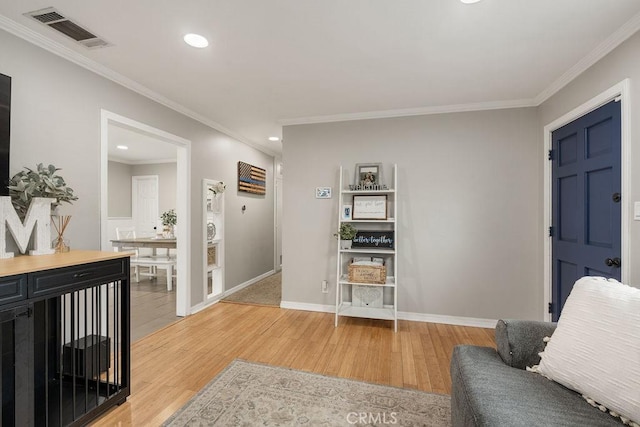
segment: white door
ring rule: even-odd
[[[159,196],[158,191],[158,175],[153,176],[132,176],[132,213],[133,221],[136,231],[137,237],[153,237],[157,231],[153,228],[157,226],[159,220],[158,205]]]

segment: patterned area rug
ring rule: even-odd
[[[230,295],[222,300],[222,302],[228,302],[244,304],[264,305],[280,307],[282,293],[281,292],[281,271],[257,282],[256,283]]]
[[[450,426],[450,400],[449,396],[337,378],[284,368],[235,360],[163,425],[168,426],[343,426],[355,425],[442,426]]]

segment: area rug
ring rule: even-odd
[[[415,390],[392,387],[320,375],[296,370],[253,363],[236,359],[176,413],[165,422],[164,426],[341,426],[355,425],[442,426],[450,426],[450,396],[433,394]]]
[[[263,305],[280,307],[282,293],[281,292],[281,271],[257,282],[256,283],[230,295],[221,301],[226,302],[245,304]]]

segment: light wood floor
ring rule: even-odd
[[[304,370],[323,374],[439,393],[450,393],[449,363],[453,347],[458,344],[494,346],[493,330],[437,324],[399,321],[398,333],[393,333],[391,322],[365,319],[341,318],[339,328],[334,328],[334,316],[330,314],[237,304],[217,304],[199,313],[181,320],[132,344],[132,393],[127,402],[104,415],[95,425],[106,426],[151,426],[160,425],[212,379],[235,358]]]

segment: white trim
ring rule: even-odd
[[[551,225],[552,211],[552,189],[551,164],[546,159],[552,143],[551,135],[553,131],[596,109],[610,101],[620,97],[621,107],[621,191],[622,195],[621,216],[621,252],[622,264],[621,278],[623,283],[628,283],[630,276],[630,262],[629,213],[631,207],[630,192],[631,168],[629,163],[631,119],[630,96],[630,80],[626,79],[622,81],[550,123],[544,126],[544,144],[543,148],[544,168],[544,182],[543,187],[544,195],[543,212],[544,254],[543,277],[544,294],[543,319],[551,321],[551,315],[548,311],[548,305],[551,301],[552,282],[551,257],[551,246],[552,240],[548,235],[548,230]]]
[[[498,320],[455,316],[406,312],[398,312],[398,319],[403,320],[432,323],[437,323],[464,326],[487,328],[493,329]],[[282,301],[280,307],[284,309],[289,309],[329,313],[335,313],[335,306],[331,305],[292,302],[288,301]]]
[[[278,153],[269,148],[252,141],[216,122],[176,102],[169,99],[131,79],[59,43],[4,16],[0,15],[0,28],[24,40],[48,51],[96,74],[120,85],[156,102],[181,114],[197,121],[266,154],[274,156]]]
[[[195,305],[195,306],[191,307],[191,314],[194,314],[199,312],[213,305],[218,303],[221,299],[219,298],[214,300],[204,301]]]
[[[177,163],[177,158],[169,159],[164,159],[142,160],[136,160],[134,161],[116,157],[117,156],[111,156],[109,161],[130,165],[135,165],[158,164],[162,164]]]
[[[318,304],[304,303],[285,301],[281,301],[280,307],[283,309],[291,309],[295,310],[308,311],[330,313],[335,313],[335,305],[328,305]]]
[[[555,94],[609,53],[634,34],[640,29],[640,13],[638,13],[620,27],[612,34],[550,85],[537,95],[534,99],[534,103],[537,107]]]
[[[398,312],[398,319],[405,320],[432,323],[437,323],[454,325],[476,327],[487,328],[494,329],[498,320],[491,319],[475,318],[470,317],[452,316],[446,315],[428,314],[405,312]]]
[[[522,99],[520,100],[494,101],[475,103],[437,106],[402,109],[340,114],[284,119],[279,120],[278,123],[284,126],[305,124],[324,123],[346,121],[374,119],[440,114],[490,110],[532,107],[537,106],[532,99]]]
[[[249,286],[265,278],[275,274],[275,270],[271,270],[251,279],[240,284],[224,292],[220,296],[220,300]]]
[[[122,126],[126,126],[148,134],[176,146],[177,150],[177,172],[176,183],[177,189],[184,189],[184,191],[177,191],[176,210],[178,217],[188,219],[177,223],[178,251],[176,296],[176,316],[188,316],[192,310],[190,305],[191,297],[191,220],[191,141],[103,109],[101,109],[101,177],[100,216],[101,242],[105,241],[107,234],[108,206],[107,192],[102,190],[108,187],[108,126],[110,122]]]

